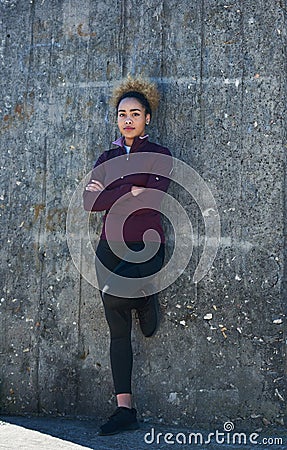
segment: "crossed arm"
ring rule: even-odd
[[[105,189],[103,185],[100,181],[95,180],[91,180],[89,184],[86,187],[86,191],[95,192],[100,192],[104,190]],[[131,194],[136,197],[137,196],[143,192],[146,188],[133,185],[131,188]]]
[[[123,201],[115,207],[123,212],[126,208],[130,209],[130,201],[125,194],[130,194],[133,198],[137,198],[136,202],[140,202],[135,205],[146,209],[145,205],[150,204],[150,206],[160,204],[161,200],[169,185],[169,177],[172,166],[171,158],[163,158],[159,154],[159,158],[155,158],[152,166],[152,170],[146,182],[145,186],[138,186],[127,182],[111,189],[106,187],[103,180],[106,178],[106,161],[102,163],[100,159],[98,164],[94,168],[92,175],[84,191],[84,207],[86,211],[101,211],[108,210],[123,197]],[[136,165],[129,168],[133,173],[137,173],[134,169],[138,167]],[[140,166],[139,173],[146,173],[140,171],[144,168]],[[137,159],[136,163],[140,165]]]

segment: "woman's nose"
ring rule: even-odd
[[[125,123],[131,123],[132,121],[130,117],[128,115],[125,120]]]

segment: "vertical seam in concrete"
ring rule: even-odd
[[[79,282],[79,291],[78,312],[78,327],[77,331],[78,361],[80,360],[81,350],[81,332],[82,334],[81,325],[82,293],[82,265],[83,255],[83,240],[81,237],[80,242],[80,253],[81,251],[80,260]],[[78,380],[76,384],[76,395],[75,393],[76,401],[76,409],[79,404],[80,392],[81,388],[79,380],[80,376],[79,374],[80,370],[79,371],[79,366],[77,363],[76,368],[76,372]]]
[[[37,240],[36,249],[37,254],[34,256],[40,260],[39,269],[39,298],[37,308],[37,320],[40,324],[39,329],[35,328],[36,333],[36,337],[35,366],[35,387],[36,407],[38,414],[40,411],[40,397],[39,376],[40,354],[40,335],[42,326],[41,319],[42,321],[41,307],[43,295],[43,270],[44,262],[43,251],[40,255],[41,243],[41,231],[44,221],[40,218]],[[26,85],[26,91],[28,92],[32,64],[34,55],[33,54],[34,50],[33,46],[34,40],[34,33],[33,26],[34,28],[35,8],[35,4],[36,3],[32,2],[30,8],[31,13],[30,14],[31,31],[29,57],[27,74]],[[43,176],[42,199],[42,203],[46,205],[46,180],[47,158],[47,149],[46,136],[44,142],[44,159]]]
[[[200,126],[199,139],[200,147],[203,147],[204,143],[205,125],[205,112],[203,96],[204,96],[204,67],[205,31],[205,0],[201,0],[200,9],[200,78],[198,88],[199,86],[199,97],[200,119]],[[199,396],[198,395],[198,385],[196,382],[195,389],[195,409],[194,413],[195,417],[198,407]],[[197,226],[198,232],[197,239],[199,243],[200,235],[199,237],[200,224],[199,213],[197,209]],[[194,295],[196,304],[198,301],[198,286],[199,285],[195,284]],[[197,359],[195,362],[195,370],[197,373]],[[198,264],[199,259],[199,255],[197,252],[197,259],[196,264]],[[198,340],[196,340],[196,346],[199,346]],[[200,355],[200,351],[197,351],[197,354]]]
[[[200,59],[200,78],[199,87],[200,93],[199,91],[200,107],[200,115],[201,125],[203,122],[203,126],[201,129],[200,137],[201,141],[202,144],[203,142],[203,131],[205,128],[204,117],[203,98],[204,86],[203,88],[204,67],[203,69],[204,63],[204,39],[205,27],[204,20],[205,4],[205,0],[202,0],[201,3],[200,13],[201,15],[201,31],[200,29],[201,37]]]
[[[52,63],[52,59],[54,48],[53,30],[51,30],[51,34],[50,37],[51,41],[51,45],[47,48],[49,48],[49,67],[53,67]],[[51,72],[49,69],[48,74],[47,85],[50,86],[51,80]]]
[[[284,191],[285,219],[285,231],[284,229],[285,243],[284,247],[285,249],[285,257],[284,266],[285,270],[284,273],[283,294],[284,298],[283,299],[283,303],[286,304],[287,292],[287,154],[286,156],[287,148],[287,106],[286,108],[287,102],[287,83],[286,79],[287,67],[287,4],[284,8],[284,36],[285,38],[283,43],[284,55],[284,67],[285,65],[284,71],[282,75],[282,79],[284,80],[284,112],[283,110],[284,118],[284,126],[283,143],[285,148],[284,155],[285,156],[284,161],[285,169],[284,174],[285,178],[284,183],[285,188]],[[287,310],[285,312],[287,315]]]
[[[242,168],[242,164],[244,157],[244,132],[245,134],[244,125],[244,106],[245,96],[244,92],[245,88],[245,64],[244,59],[245,43],[244,20],[244,0],[242,0],[241,3],[241,27],[240,25],[241,31],[241,50],[242,66],[241,85],[241,89],[240,112],[240,136],[239,141],[240,145],[241,165],[241,169],[239,172],[239,182],[238,187],[239,185],[241,191],[240,194],[240,199],[241,205],[243,201],[242,194],[243,190],[242,185],[242,174],[241,172]],[[241,240],[242,236],[242,228],[238,232],[239,239]],[[240,213],[241,215],[241,210]]]
[[[40,219],[38,234],[37,239],[37,244],[36,248],[38,252],[38,256],[40,260],[39,277],[39,301],[37,307],[37,321],[39,321],[39,330],[37,330],[36,341],[36,375],[35,373],[36,381],[35,379],[36,387],[36,394],[37,412],[40,413],[41,406],[40,391],[39,381],[40,359],[40,347],[41,339],[42,321],[43,313],[42,315],[43,295],[43,283],[44,261],[44,252],[41,248],[41,231],[44,226],[45,229],[45,221],[43,215]],[[44,145],[44,153],[43,176],[42,197],[42,201],[43,205],[46,205],[47,176],[47,139],[45,136]]]
[[[165,102],[165,89],[163,84],[164,72],[164,64],[165,46],[166,38],[165,40],[164,29],[165,28],[162,23],[161,28],[161,40],[160,59],[161,57],[160,66],[160,74],[161,90],[162,88],[161,95],[160,112],[160,116],[159,121],[160,127],[163,131],[163,136],[160,136],[161,140],[165,138],[167,136],[166,125],[166,108],[161,106],[163,106]],[[162,0],[162,19],[161,23],[165,21],[165,0]]]
[[[26,90],[28,93],[28,89],[30,77],[31,68],[33,60],[33,54],[34,50],[33,46],[34,42],[34,33],[33,26],[34,28],[35,9],[35,4],[36,3],[32,2],[30,8],[31,13],[30,14],[31,27],[30,42],[29,57],[27,75],[26,86]]]
[[[119,56],[119,61],[121,68],[121,76],[123,77],[125,74],[126,62],[124,49],[125,43],[125,31],[126,11],[126,0],[121,1],[117,3],[120,4],[120,25],[118,42],[119,44],[118,50]]]
[[[90,77],[90,57],[89,59],[90,52],[91,36],[90,34],[87,38],[86,44],[87,58],[87,78],[89,81]],[[91,17],[92,17],[91,12],[91,1],[89,1],[88,4],[88,20],[89,30],[92,30]]]
[[[281,75],[283,96],[282,100],[283,102],[283,117],[282,122],[283,128],[282,139],[284,158],[284,169],[283,192],[284,229],[283,232],[284,236],[283,244],[284,242],[283,278],[281,299],[282,303],[282,311],[285,316],[285,321],[286,321],[287,309],[286,305],[287,291],[287,159],[286,155],[287,147],[287,110],[286,106],[287,98],[287,83],[286,79],[287,67],[287,52],[286,48],[287,44],[287,5],[285,0],[283,5],[283,0],[279,2],[282,9],[283,18],[282,43],[282,51],[284,71]],[[282,355],[285,375],[287,372],[287,341],[286,322],[283,331],[283,344]]]
[[[161,83],[163,78],[164,62],[164,25],[163,25],[165,14],[165,1],[163,0],[162,1],[161,9],[162,13],[162,20],[160,21],[161,23],[161,39],[160,58],[160,73]]]
[[[205,114],[206,114],[204,102],[204,75],[205,41],[205,0],[202,0],[200,6],[200,78],[198,86],[199,90],[200,126],[199,136],[199,140],[200,148],[204,147],[205,123]],[[200,225],[201,221],[200,216],[198,208],[196,213],[197,229],[197,238],[198,244],[200,241]],[[198,286],[196,283],[195,286],[194,292],[195,298],[196,303],[198,299]],[[197,265],[199,261],[199,250],[197,250],[196,261]],[[197,248],[199,249],[199,244]]]

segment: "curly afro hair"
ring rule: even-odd
[[[156,110],[159,102],[159,93],[155,84],[148,80],[141,77],[141,76],[134,78],[133,79],[129,74],[128,77],[120,82],[120,84],[115,87],[111,101],[113,106],[117,109],[120,102],[122,100],[125,98],[134,98],[138,99],[146,111],[146,113],[152,114],[152,112]]]

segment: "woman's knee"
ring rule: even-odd
[[[115,339],[130,339],[131,329],[131,320],[132,322],[131,314],[131,310],[121,305],[121,299],[117,297],[112,296],[108,294],[103,294],[103,301],[105,310],[105,314],[109,327],[112,340]]]
[[[102,292],[102,298],[105,308],[109,310],[122,309],[123,305],[123,299],[120,298],[112,295],[107,292]]]

